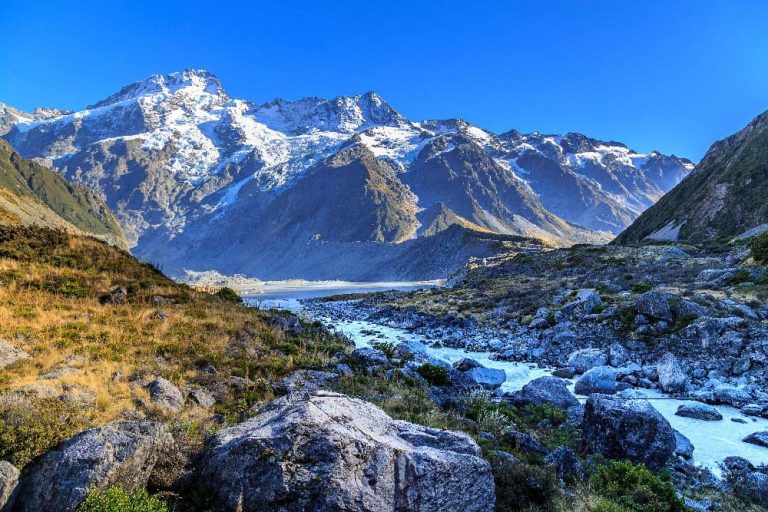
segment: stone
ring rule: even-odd
[[[21,472],[14,466],[8,462],[4,461],[0,461],[0,510],[5,510],[5,507],[11,508],[13,504],[13,494],[17,486],[18,480]]]
[[[356,364],[364,368],[370,368],[388,364],[388,359],[385,353],[377,349],[366,347],[356,349],[352,352],[351,357]]]
[[[577,292],[575,300],[564,305],[561,309],[561,313],[567,317],[574,318],[580,318],[594,312],[595,308],[603,303],[599,293],[593,289],[582,289]]]
[[[608,365],[615,367],[619,367],[625,365],[629,361],[630,357],[629,351],[622,345],[618,343],[612,343],[608,348]]]
[[[147,386],[150,396],[150,400],[155,404],[160,406],[165,409],[172,411],[177,411],[183,408],[185,400],[181,392],[177,387],[167,380],[161,377],[157,377]]]
[[[722,414],[714,407],[706,404],[695,402],[680,404],[674,415],[685,417],[707,421],[718,421],[723,419]]]
[[[575,373],[575,368],[571,367],[561,367],[563,368],[558,368],[553,371],[552,375],[559,378],[568,379],[574,377]]]
[[[529,434],[513,429],[509,429],[503,433],[504,439],[514,448],[524,453],[533,455],[546,456],[549,452],[543,444],[535,437]]]
[[[742,440],[745,442],[768,448],[768,431],[759,431],[761,432],[756,432],[749,435]]]
[[[679,456],[687,460],[689,460],[693,457],[694,447],[690,440],[685,436],[681,433],[676,430],[674,431],[675,441],[675,447],[674,454]]]
[[[153,423],[115,422],[83,432],[64,442],[35,461],[27,468],[18,485],[14,512],[30,512],[45,511],[70,512],[76,510],[92,489],[100,490],[119,485],[129,493],[145,487],[158,460],[169,450],[174,450],[173,440],[166,427]]]
[[[83,370],[77,368],[65,367],[63,368],[58,368],[50,371],[41,376],[40,379],[47,380],[52,380],[57,379],[63,377],[81,374],[83,373]]]
[[[189,390],[187,397],[187,402],[194,406],[199,407],[205,409],[209,409],[215,405],[216,401],[213,395],[202,389],[196,389],[198,388]]]
[[[491,390],[499,388],[503,384],[506,379],[506,371],[499,369],[494,369],[481,367],[477,367],[463,373],[472,380],[475,385]]]
[[[637,313],[656,320],[674,321],[670,300],[675,297],[672,293],[651,290],[641,294],[635,299],[634,306]]]
[[[762,414],[764,407],[758,404],[749,404],[745,405],[740,409],[742,413],[748,416],[758,416]]]
[[[567,366],[575,368],[576,372],[583,373],[592,368],[599,366],[605,366],[608,362],[608,355],[603,350],[595,348],[587,348],[585,349],[577,350],[569,355],[567,362]]]
[[[674,432],[670,424],[647,400],[627,399],[619,399],[604,395],[595,394],[589,397],[585,405],[584,420],[582,428],[585,446],[589,451],[600,454],[608,458],[621,459],[628,459],[635,463],[641,463],[656,471],[662,469],[673,454],[676,447]]]
[[[570,448],[560,446],[544,457],[543,462],[554,467],[559,479],[565,482],[572,482],[582,480],[585,475],[585,471],[576,453]]]
[[[667,351],[659,360],[656,365],[658,376],[659,384],[664,392],[671,393],[684,391],[688,382],[688,378],[680,366],[675,356]]]
[[[462,372],[466,372],[475,368],[482,368],[483,366],[478,362],[472,359],[468,358],[461,358],[453,363],[453,368],[457,370]]]
[[[298,336],[304,333],[304,328],[299,319],[294,316],[272,316],[267,319],[267,323],[271,326],[277,329],[286,335]]]
[[[617,392],[617,372],[615,368],[604,366],[599,366],[591,369],[584,373],[576,382],[574,390],[577,395],[589,395],[594,393],[609,394],[613,394]]]
[[[570,407],[579,405],[578,399],[568,390],[565,381],[553,376],[543,376],[535,379],[526,384],[521,390],[511,394],[510,399],[515,405],[534,405],[547,404],[562,409],[567,409]]]
[[[750,471],[740,474],[732,479],[732,484],[735,491],[738,495],[761,506],[768,506],[768,475],[759,471]]]
[[[0,341],[0,370],[1,370],[15,363],[29,358],[29,355],[25,352],[3,341]]]
[[[286,395],[264,407],[258,415],[243,423],[220,431],[209,443],[200,464],[199,483],[215,495],[221,508],[227,510],[281,510],[287,512],[307,510],[343,510],[368,511],[403,510],[489,512],[494,509],[495,498],[493,476],[476,443],[466,434],[429,428],[391,419],[380,409],[369,403],[342,395],[330,394],[298,400]]]

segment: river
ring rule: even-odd
[[[727,406],[715,406],[723,416],[722,421],[706,421],[678,416],[674,414],[679,406],[690,401],[678,400],[650,390],[634,389],[632,396],[649,398],[652,404],[670,423],[677,430],[688,438],[695,448],[692,461],[711,470],[717,475],[721,475],[720,463],[728,456],[740,456],[755,464],[768,464],[768,448],[742,442],[743,438],[754,432],[768,430],[768,420],[744,415],[737,409]],[[502,391],[516,391],[535,378],[551,374],[552,369],[540,368],[537,364],[491,360],[491,353],[470,352],[460,349],[443,347],[434,349],[423,336],[404,330],[360,320],[332,319],[322,316],[310,316],[310,320],[319,320],[331,329],[344,334],[354,341],[357,347],[369,346],[374,341],[398,342],[403,341],[416,341],[426,344],[430,355],[451,363],[464,357],[472,358],[489,368],[505,370],[506,380],[502,386]],[[332,295],[394,289],[407,290],[436,286],[437,282],[371,283],[354,283],[338,282],[303,283],[276,285],[260,294],[246,297],[247,301],[264,309],[272,308],[289,310],[298,314],[307,316],[307,311],[302,308],[302,300]],[[583,402],[587,397],[579,397]]]

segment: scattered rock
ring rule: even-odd
[[[298,370],[281,380],[273,386],[274,391],[281,394],[300,392],[315,393],[322,388],[326,388],[339,381],[339,375],[335,373],[312,370]]]
[[[564,367],[556,369],[552,372],[552,376],[560,378],[567,379],[573,378],[575,374],[575,368],[571,367]]]
[[[17,485],[20,474],[19,470],[11,464],[5,461],[0,461],[0,510],[5,510],[4,506],[10,508],[13,506],[12,496]]]
[[[29,358],[29,355],[25,352],[3,341],[0,341],[0,370],[1,370],[19,361]]]
[[[567,388],[567,384],[562,380],[553,376],[544,376],[533,380],[526,384],[521,390],[511,394],[510,400],[517,405],[526,405],[531,404],[535,405],[544,404],[548,404],[561,409],[567,409],[570,407],[579,405],[579,401]]]
[[[659,383],[663,391],[669,393],[680,392],[685,390],[688,379],[679,364],[676,357],[667,351],[659,360],[656,365]]]
[[[543,458],[545,464],[554,466],[559,479],[566,482],[571,482],[581,480],[585,475],[585,471],[576,453],[570,448],[560,446]]]
[[[576,382],[574,390],[577,395],[589,395],[594,393],[609,394],[613,394],[617,392],[617,381],[616,383],[617,372],[615,368],[604,366],[600,366],[591,369],[584,373]]]
[[[690,440],[685,436],[681,433],[674,429],[675,443],[675,447],[674,454],[679,456],[687,460],[689,460],[693,457],[694,447]]]
[[[722,415],[715,407],[702,403],[694,402],[680,405],[675,413],[678,416],[692,418],[707,421],[718,421],[723,419]]]
[[[351,355],[353,360],[356,364],[365,368],[371,368],[389,364],[388,363],[388,359],[385,353],[377,349],[366,347],[360,348],[353,351]]]
[[[41,376],[40,379],[47,380],[51,380],[63,377],[81,374],[83,373],[83,370],[75,368],[67,367],[52,370]]]
[[[117,484],[129,492],[142,488],[147,484],[156,463],[163,453],[173,447],[173,440],[165,427],[153,423],[115,422],[83,432],[66,441],[34,462],[24,474],[19,484],[14,510],[18,512],[56,511],[65,512],[75,511],[92,489],[102,490]]]
[[[759,432],[756,432],[749,435],[742,441],[761,446],[768,448],[768,431],[763,431]]]
[[[578,318],[593,313],[597,306],[603,304],[600,294],[595,289],[582,289],[577,292],[576,299],[573,301],[564,305],[561,309],[561,313],[567,317],[574,318]]]
[[[185,401],[181,392],[177,387],[167,380],[161,377],[157,377],[147,386],[150,396],[152,402],[170,411],[177,411],[182,409]]]
[[[732,485],[736,494],[761,506],[768,506],[768,475],[758,471],[748,471],[731,478]]]
[[[758,416],[762,414],[764,407],[758,404],[747,404],[740,409],[742,413],[748,416]]]
[[[504,370],[479,367],[477,367],[463,373],[472,380],[474,384],[490,390],[497,389],[503,384],[506,379],[506,374]]]
[[[494,507],[494,485],[489,464],[480,457],[480,448],[465,434],[433,429],[393,420],[371,403],[335,394],[306,400],[293,400],[283,397],[266,406],[258,415],[244,423],[220,431],[211,442],[202,460],[200,482],[216,494],[223,508],[230,510],[348,510],[367,511],[400,510],[435,510],[492,511]]]
[[[567,365],[574,368],[579,373],[583,373],[592,368],[607,365],[608,361],[608,355],[603,350],[595,348],[586,348],[571,353],[567,361]]]
[[[588,398],[585,408],[583,427],[583,437],[587,449],[609,458],[625,459],[644,464],[653,470],[660,470],[673,455],[676,445],[674,432],[668,421],[646,400],[618,399],[603,395],[593,395]]]
[[[291,315],[292,316],[272,316],[267,319],[268,324],[283,332],[286,335],[298,336],[304,333],[304,328],[299,319],[295,316]]]
[[[187,402],[194,406],[206,409],[213,407],[215,405],[216,401],[213,395],[202,389],[195,388],[190,390],[187,395]]]
[[[547,455],[549,452],[543,444],[538,439],[531,435],[519,431],[515,429],[508,429],[503,435],[506,441],[514,448],[524,453],[542,456]]]
[[[468,358],[461,358],[453,363],[453,368],[457,370],[462,372],[466,372],[471,370],[475,368],[482,368],[483,366],[478,362],[472,359]]]

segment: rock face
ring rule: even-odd
[[[20,473],[16,467],[5,461],[0,461],[0,510],[4,510],[4,507],[12,505],[11,497],[16,487]]]
[[[674,355],[670,353],[665,353],[658,362],[656,367],[658,375],[659,383],[663,391],[670,393],[684,391],[688,380],[688,378],[680,366]]]
[[[642,463],[654,470],[660,470],[671,457],[676,447],[674,432],[668,421],[646,400],[620,399],[602,395],[592,395],[587,401],[584,414],[583,435],[586,446],[589,450],[610,458],[628,459],[636,463]]]
[[[146,485],[160,456],[173,447],[173,440],[165,427],[150,422],[116,422],[86,431],[77,435],[46,454],[29,467],[19,484],[14,510],[20,512],[57,511],[65,512],[74,511],[87,496],[91,489],[104,489],[110,486],[119,485],[130,492]]]
[[[544,376],[533,380],[527,384],[519,391],[512,394],[511,399],[515,404],[524,405],[531,404],[535,405],[544,404],[548,404],[561,409],[567,409],[573,406],[578,406],[579,402],[575,396],[567,389],[567,384],[562,380],[556,377],[548,376]]]
[[[685,459],[690,459],[693,457],[694,447],[691,441],[685,436],[681,433],[676,430],[675,429],[674,433],[676,445],[675,447],[674,454],[681,457]]]
[[[675,413],[678,416],[691,418],[708,421],[718,421],[723,419],[722,415],[715,407],[701,403],[692,403],[688,404],[684,404],[680,405]]]
[[[200,466],[200,483],[208,487],[216,494],[222,510],[330,511],[335,510],[362,511],[408,510],[431,511],[492,511],[494,507],[494,485],[489,464],[480,457],[479,447],[465,434],[427,428],[392,419],[374,405],[342,395],[332,394],[306,399],[280,398],[267,406],[256,416],[246,422],[219,432],[209,445]]]

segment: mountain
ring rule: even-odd
[[[752,230],[760,230],[762,226],[768,224],[768,203],[765,199],[768,195],[768,111],[757,117],[742,130],[712,145],[694,171],[656,204],[644,213],[616,239],[616,243],[631,243],[646,240],[671,240],[700,241],[737,236]]]
[[[206,71],[188,70],[139,81],[77,113],[41,108],[29,114],[0,105],[0,134],[25,156],[47,163],[66,177],[102,194],[123,228],[134,254],[159,263],[173,275],[186,270],[224,269],[268,279],[294,268],[294,277],[315,278],[324,259],[345,253],[382,262],[403,249],[390,247],[435,235],[453,225],[492,244],[504,243],[507,235],[539,238],[554,245],[608,241],[693,169],[690,161],[657,153],[639,154],[619,143],[598,141],[579,134],[556,136],[511,131],[498,136],[461,120],[413,122],[404,117],[374,92],[329,100],[312,97],[294,101],[278,99],[261,105],[228,96],[217,76]],[[312,267],[293,261],[300,255],[312,254]],[[276,270],[270,256],[292,262]],[[449,255],[431,263],[442,268]],[[424,263],[413,260],[410,268],[422,268]],[[361,272],[334,277],[360,278]]]
[[[29,225],[36,224],[43,227],[60,228],[76,233],[83,233],[107,240],[118,246],[125,246],[125,241],[119,225],[107,207],[98,196],[81,185],[68,183],[62,176],[39,164],[22,158],[6,141],[0,139],[0,223],[7,225]]]

